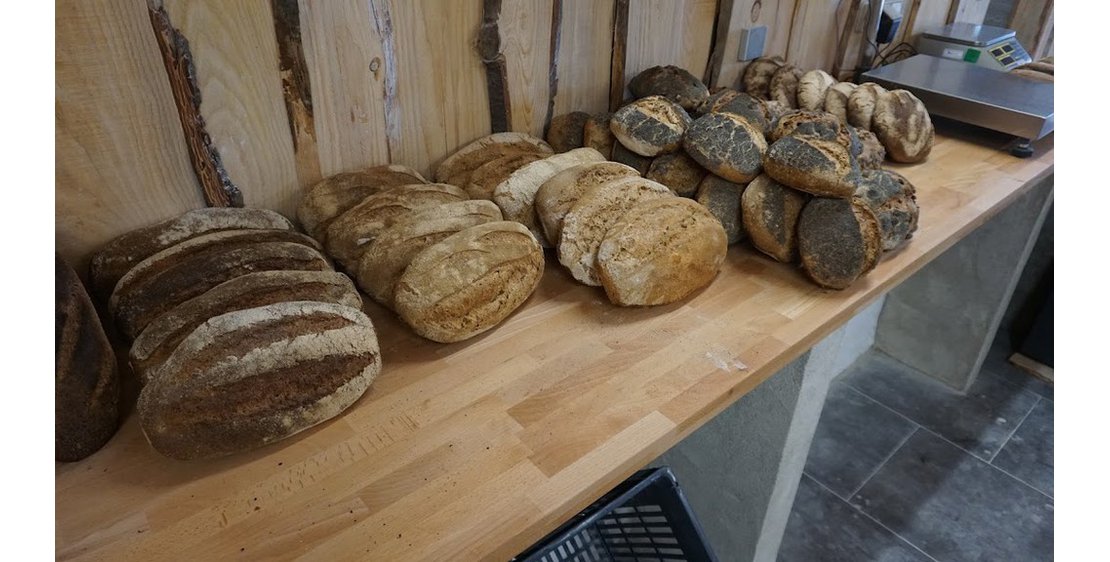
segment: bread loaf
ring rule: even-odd
[[[863,129],[852,129],[860,141],[861,149],[861,153],[858,158],[859,163],[861,170],[879,170],[886,157],[886,153],[885,149],[876,136],[870,131]]]
[[[614,143],[611,160],[626,165],[636,170],[642,176],[646,174],[650,168],[653,158],[642,156],[624,147],[620,142]]]
[[[854,197],[866,202],[879,221],[882,240],[882,251],[889,251],[895,249],[911,236],[916,230],[920,211],[916,201],[915,188],[905,177],[895,172],[883,170],[868,170],[863,172],[861,183]]]
[[[90,265],[90,282],[94,295],[106,302],[119,279],[138,263],[156,253],[185,240],[211,232],[228,230],[263,229],[280,229],[291,230],[295,227],[288,219],[273,211],[262,209],[224,208],[206,208],[187,212],[171,219],[143,228],[131,231],[114,239],[92,257]]]
[[[730,88],[719,88],[713,92],[699,104],[694,113],[690,113],[692,117],[700,116],[714,111],[716,106],[726,103],[741,92]]]
[[[645,177],[669,187],[676,195],[691,198],[695,196],[699,185],[708,172],[686,153],[681,151],[675,153],[660,155],[654,159]]]
[[[643,156],[653,157],[659,154],[675,151],[680,147],[683,135],[692,120],[682,107],[661,96],[650,96],[633,102],[615,112],[610,122],[611,130],[619,142],[630,150]]]
[[[436,168],[435,181],[463,187],[469,183],[470,174],[481,165],[494,159],[511,154],[528,153],[553,154],[553,149],[543,140],[524,133],[504,132],[489,135],[478,139],[466,145],[448,157]]]
[[[822,70],[812,70],[802,75],[799,80],[797,94],[798,108],[811,111],[823,111],[825,107],[825,100],[828,89],[837,82],[831,75]]]
[[[119,281],[109,303],[118,328],[131,341],[152,321],[163,313],[227,280],[256,271],[287,270],[322,271],[331,269],[331,265],[306,236],[290,231],[266,230],[216,232],[185,241],[160,252],[139,263]]]
[[[523,153],[500,157],[486,163],[474,170],[470,177],[470,182],[466,187],[467,194],[473,199],[481,199],[492,200],[494,191],[498,185],[506,180],[514,172],[522,167],[538,160],[541,160],[551,155],[536,153]]]
[[[583,136],[584,124],[590,118],[589,114],[579,111],[574,111],[553,117],[547,129],[545,137],[546,142],[553,148],[556,154],[583,147]]]
[[[754,98],[746,93],[737,93],[726,98],[721,98],[719,102],[711,107],[713,113],[732,113],[742,117],[757,130],[766,135],[771,128],[772,118],[767,102]]]
[[[326,245],[329,254],[347,267],[354,269],[368,244],[372,243],[379,233],[394,222],[417,210],[468,199],[467,193],[458,187],[447,184],[438,183],[399,186],[381,191],[368,197],[332,221],[327,230]]]
[[[251,273],[234,278],[182,303],[158,317],[147,326],[133,343],[129,355],[130,365],[145,386],[153,371],[165,362],[182,341],[199,326],[209,319],[226,313],[278,303],[296,301],[328,302],[361,309],[362,300],[352,282],[345,275],[332,271],[292,271],[275,270]]]
[[[814,282],[823,287],[833,289],[844,289],[861,276],[875,267],[881,254],[881,239],[878,221],[866,203],[857,199],[838,199],[814,198],[804,208],[798,222],[798,245],[803,269]]]
[[[770,88],[772,76],[786,62],[780,57],[761,57],[752,61],[745,69],[740,81],[743,91],[756,98],[764,100],[770,100]]]
[[[832,114],[842,121],[848,123],[848,101],[853,91],[858,88],[858,85],[848,82],[840,82],[830,87],[826,92],[824,110]]]
[[[696,161],[710,172],[735,183],[745,183],[750,181],[760,173],[763,157],[767,150],[767,145],[763,134],[742,117],[732,113],[712,113],[701,117],[692,123],[683,142],[686,152]]]
[[[369,196],[382,190],[398,186],[419,183],[427,183],[426,179],[413,169],[400,165],[388,165],[370,168],[362,171],[336,174],[319,182],[310,188],[300,203],[297,213],[299,219],[306,232],[321,242],[325,242],[326,231],[331,221]]]
[[[575,279],[587,285],[600,286],[600,280],[595,267],[598,247],[611,226],[616,223],[625,212],[637,203],[650,199],[673,197],[671,191],[661,184],[642,178],[623,178],[592,187],[578,199],[565,216],[558,247],[558,259],[570,272]]]
[[[425,249],[464,229],[481,224],[502,220],[502,214],[494,203],[484,200],[473,200],[443,205],[416,213],[386,229],[367,250],[359,263],[357,279],[363,290],[378,302],[392,310],[395,284],[415,256]]]
[[[880,94],[876,103],[871,129],[882,144],[890,158],[896,162],[915,163],[924,160],[930,152],[934,141],[934,129],[930,116],[923,103],[911,93],[905,90],[894,90]]]
[[[845,125],[831,114],[825,112],[800,110],[789,112],[777,120],[774,125],[768,139],[772,143],[786,136],[795,134],[808,137],[815,137],[830,140],[837,139]]]
[[[157,369],[139,396],[138,411],[142,430],[153,448],[169,457],[186,460],[216,457],[259,447],[290,436],[336,416],[359,399],[382,368],[376,333],[368,317],[357,309],[332,303],[310,302],[285,302],[232,312],[207,320],[186,337],[162,366]]]
[[[804,73],[802,70],[790,64],[785,64],[775,71],[771,79],[769,92],[771,100],[775,101],[788,108],[793,109],[798,107],[797,94],[800,80]]]
[[[819,196],[838,197],[850,197],[858,186],[860,175],[859,163],[856,155],[861,148],[858,139],[843,125],[833,139],[821,136],[828,131],[816,126],[812,135],[802,134],[791,134],[778,139],[769,147],[764,164],[764,172],[779,183]]]
[[[459,232],[426,249],[414,258],[396,284],[395,299],[397,312],[419,335],[437,342],[448,343],[464,340],[479,334],[499,324],[528,299],[537,286],[542,275],[544,264],[543,252],[536,240],[522,224],[508,221],[481,224]]]
[[[637,74],[629,83],[629,89],[635,97],[642,98],[656,95],[665,97],[688,111],[692,111],[708,97],[709,93],[705,84],[684,69],[672,65],[651,67]]]
[[[580,148],[537,161],[520,168],[495,188],[493,200],[501,209],[505,219],[521,223],[531,231],[542,246],[547,246],[547,241],[537,221],[534,204],[536,194],[542,184],[561,171],[582,163],[604,161],[604,157],[598,152],[590,148]]]
[[[744,228],[754,247],[765,254],[780,262],[792,263],[797,257],[796,228],[799,215],[809,198],[805,193],[794,190],[775,181],[767,175],[761,175],[751,182],[744,191],[741,200],[741,217]]]
[[[56,372],[55,385],[55,457],[57,461],[69,462],[83,459],[100,449],[114,435],[119,423],[119,379],[115,355],[102,327],[96,311],[77,274],[59,255],[55,254],[55,306],[56,322],[55,355]]]
[[[856,127],[870,130],[877,100],[882,93],[887,91],[876,83],[867,82],[852,91],[848,98],[847,105],[847,122]]]
[[[696,202],[682,198],[664,198],[640,202],[627,211],[606,233],[597,251],[597,266],[602,284],[608,297],[613,303],[624,306],[649,306],[666,304],[680,300],[709,284],[721,269],[727,250],[726,235],[721,225],[711,213]]]
[[[541,224],[546,238],[552,247],[558,247],[564,218],[567,213],[583,194],[591,188],[613,180],[630,177],[639,177],[639,173],[630,167],[616,162],[591,162],[574,166],[560,172],[545,182],[537,192],[535,202],[536,215]]]
[[[607,159],[612,157],[613,148],[616,141],[613,135],[609,125],[612,115],[611,113],[592,114],[586,121],[583,128],[583,146],[595,149]]]
[[[731,245],[743,239],[744,232],[741,220],[741,198],[746,186],[730,182],[709,173],[699,185],[696,197],[696,201],[704,206],[716,217],[723,227],[727,237],[727,243]]]

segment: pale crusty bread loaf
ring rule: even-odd
[[[526,165],[549,156],[545,154],[535,153],[522,153],[500,157],[486,163],[474,170],[470,176],[470,181],[466,186],[467,193],[473,199],[482,199],[491,200],[497,186],[508,178],[515,171]]]
[[[807,204],[798,221],[798,245],[802,268],[813,281],[824,288],[837,289],[847,288],[857,279],[875,267],[882,252],[879,222],[866,203],[857,199],[837,199],[815,198]]]
[[[639,177],[639,173],[629,166],[615,162],[591,162],[574,166],[560,172],[545,182],[537,192],[535,200],[536,213],[548,242],[554,247],[558,246],[564,217],[570,209],[584,193],[593,187],[613,180],[630,177]]]
[[[544,258],[542,250],[528,229],[516,222],[501,221],[487,223],[465,229],[424,250],[414,258],[396,284],[395,299],[397,313],[421,336],[442,343],[461,341],[479,334],[499,324],[528,299],[538,285],[543,272]]]
[[[847,122],[856,127],[871,130],[872,121],[877,101],[881,94],[886,92],[885,88],[874,83],[867,82],[852,91],[848,98],[847,105]]]
[[[287,218],[273,211],[262,209],[224,208],[204,208],[190,211],[168,220],[146,227],[131,231],[114,239],[92,256],[89,275],[92,292],[97,298],[106,301],[120,278],[135,265],[158,252],[185,240],[211,232],[228,230],[265,229],[280,229],[291,230],[295,227]]]
[[[775,181],[767,175],[761,175],[751,182],[744,191],[741,201],[741,217],[744,228],[754,247],[765,254],[780,262],[789,263],[794,261],[797,255],[796,227],[799,216],[809,198],[805,193],[794,190]]]
[[[731,113],[712,113],[700,117],[691,124],[683,141],[683,147],[691,157],[710,172],[730,181],[744,183],[750,181],[760,173],[763,157],[767,150],[767,145],[764,135],[741,116]]]
[[[672,65],[651,67],[637,74],[629,83],[629,89],[635,97],[640,98],[657,95],[664,96],[689,111],[693,110],[708,97],[709,93],[705,84],[686,70]]]
[[[749,63],[740,79],[741,90],[758,99],[770,100],[770,85],[773,74],[786,62],[780,57],[760,57]]]
[[[642,176],[646,174],[650,168],[653,158],[639,155],[625,147],[621,143],[616,142],[613,147],[611,160],[628,166],[636,170]]]
[[[481,224],[503,220],[501,212],[495,203],[485,200],[472,200],[462,202],[446,204],[413,214],[384,231],[365,252],[359,264],[357,277],[360,287],[378,302],[392,310],[395,284],[413,258],[425,249],[464,229]]]
[[[755,128],[765,135],[769,132],[773,118],[768,103],[741,92],[737,92],[733,95],[722,98],[716,104],[712,105],[710,113],[730,113],[738,115],[744,118]]]
[[[320,252],[314,241],[302,234],[283,230],[248,230],[215,232],[187,240],[153,255],[132,268],[117,284],[109,302],[109,307],[121,332],[131,341],[152,321],[163,313],[227,280],[256,271],[283,270],[323,271],[331,269],[331,264]]]
[[[654,159],[645,177],[669,187],[676,195],[691,198],[695,196],[699,185],[708,173],[696,161],[683,151],[658,156]]]
[[[931,151],[934,141],[934,129],[930,116],[923,103],[911,93],[905,90],[895,90],[879,94],[876,104],[871,126],[872,131],[885,148],[888,156],[896,162],[909,163],[916,163],[924,160]]]
[[[350,269],[354,268],[368,244],[372,243],[378,234],[394,222],[417,210],[469,199],[467,193],[458,187],[449,184],[436,183],[399,186],[381,191],[368,197],[332,221],[327,230],[326,248],[331,256]]]
[[[744,238],[744,232],[741,216],[741,201],[746,185],[730,182],[709,173],[699,185],[695,200],[706,208],[718,219],[725,231],[729,245],[736,243]]]
[[[342,173],[331,176],[313,185],[305,195],[298,208],[297,215],[306,232],[321,242],[325,242],[326,231],[331,221],[369,196],[382,190],[398,186],[419,183],[427,183],[426,179],[413,169],[400,165],[387,165],[370,168],[362,171]]]
[[[584,124],[583,131],[583,146],[597,150],[607,159],[611,158],[616,140],[610,128],[611,113],[592,114]]]
[[[828,89],[837,82],[831,75],[822,70],[812,70],[802,75],[798,83],[797,98],[798,103],[797,107],[803,110],[820,111],[825,110],[825,100]]]
[[[139,396],[138,411],[141,427],[150,444],[160,453],[181,460],[211,458],[256,448],[288,437],[338,415],[362,396],[382,367],[377,337],[369,318],[358,309],[333,303],[311,302],[284,302],[232,312],[207,320],[186,337],[163,365],[156,370]]]
[[[682,107],[661,96],[651,96],[634,101],[615,112],[610,122],[611,130],[619,142],[631,151],[644,156],[653,157],[659,154],[675,151],[680,147],[683,135],[692,120]]]
[[[826,92],[824,110],[832,114],[842,121],[848,122],[847,110],[849,97],[858,85],[848,82],[840,82],[830,87]]]
[[[569,113],[554,116],[548,126],[545,136],[546,142],[558,153],[566,152],[583,146],[583,134],[585,122],[590,118],[589,114],[581,111],[574,111]]]
[[[55,253],[55,367],[55,461],[70,462],[80,460],[99,450],[114,435],[119,423],[119,378],[115,355],[102,327],[96,310],[77,274],[59,255]]]
[[[727,250],[726,234],[720,223],[706,208],[691,200],[682,198],[665,198],[640,202],[628,210],[606,233],[597,251],[597,267],[602,285],[610,301],[621,306],[649,306],[666,304],[683,299],[709,284],[721,269]]]
[[[567,268],[575,279],[587,285],[600,286],[600,280],[596,268],[597,250],[608,229],[619,220],[622,215],[635,204],[649,199],[673,197],[673,193],[664,185],[644,178],[623,178],[592,187],[578,199],[564,217],[558,248],[558,260]]]
[[[916,192],[914,186],[903,176],[893,171],[881,170],[868,170],[863,172],[861,183],[854,197],[867,203],[878,219],[881,231],[883,252],[893,250],[909,239],[916,230],[920,211],[916,201]]]
[[[774,72],[771,79],[769,92],[771,100],[779,103],[788,108],[793,109],[798,107],[797,94],[800,80],[805,72],[791,64],[785,64]]]
[[[159,316],[147,326],[131,346],[128,362],[143,384],[149,383],[150,374],[168,358],[182,341],[200,325],[209,319],[227,313],[281,302],[302,301],[328,302],[361,309],[362,301],[353,283],[343,274],[332,271],[291,271],[276,270],[251,273],[231,279],[179,305]]]
[[[524,133],[504,132],[489,135],[478,139],[464,146],[448,157],[436,168],[435,181],[443,183],[447,183],[461,187],[469,184],[469,174],[486,162],[502,156],[527,152],[546,154],[554,154],[553,149],[543,140]]]
[[[853,129],[860,142],[861,148],[861,152],[858,159],[861,170],[879,170],[886,157],[886,150],[873,132],[863,129]]]
[[[493,200],[501,209],[505,219],[521,223],[531,231],[542,246],[547,246],[547,241],[537,221],[534,204],[536,194],[542,184],[561,171],[579,164],[604,161],[604,157],[592,148],[579,148],[534,162],[517,170],[495,188]]]
[[[821,124],[811,123],[815,125],[801,134],[801,129],[774,142],[768,150],[763,167],[766,174],[778,182],[814,195],[833,197],[851,197],[859,183],[860,171],[857,155],[862,148],[857,137],[843,124],[837,129],[830,129]]]

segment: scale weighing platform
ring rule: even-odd
[[[1009,71],[1018,66],[1032,62],[1031,58],[1016,39],[1016,31],[1009,29],[992,26],[963,23],[953,23],[934,31],[924,32],[918,38],[916,48],[919,53],[970,63],[986,68],[1002,71]]]

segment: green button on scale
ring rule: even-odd
[[[963,60],[970,63],[975,63],[978,61],[981,51],[974,49],[967,49],[964,55]]]

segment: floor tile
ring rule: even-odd
[[[999,336],[985,359],[982,367],[983,371],[991,372],[1007,382],[1025,390],[1030,391],[1050,400],[1054,399],[1054,386],[1011,364],[1008,360],[1014,351]]]
[[[928,558],[870,519],[807,476],[803,476],[799,486],[794,505],[778,556],[778,562],[859,562],[864,561],[887,562],[927,562]]]
[[[992,462],[996,466],[1050,496],[1054,495],[1054,421],[1052,401],[1042,400],[1033,409]]]
[[[918,430],[893,456],[851,501],[886,527],[937,560],[1008,561],[1043,561],[1052,559],[1054,535],[1053,526],[1053,500],[925,430]]]
[[[979,457],[987,461],[996,454],[1019,422],[1031,409],[1038,399],[1037,395],[1005,382],[998,376],[986,371],[981,372],[967,394],[961,394],[880,352],[872,351],[851,367],[841,380],[861,392]]]
[[[841,497],[848,498],[861,486],[914,430],[916,425],[843,383],[835,381],[830,388],[806,463],[805,472]]]

